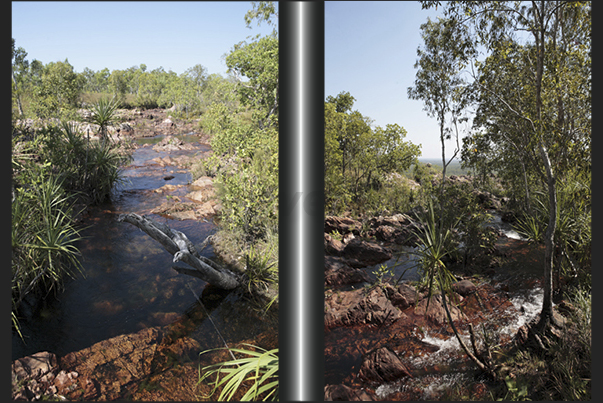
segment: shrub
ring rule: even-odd
[[[79,251],[74,244],[80,239],[79,234],[72,221],[72,205],[69,197],[64,190],[59,179],[47,174],[48,165],[44,165],[40,168],[33,164],[20,179],[20,186],[12,202],[12,231],[11,235],[12,249],[12,311],[13,323],[18,331],[17,312],[20,304],[24,297],[30,293],[43,292],[47,293],[61,285],[65,274],[71,275],[74,269],[79,270],[80,266],[78,259]]]
[[[236,359],[233,354],[233,360],[207,366],[200,369],[199,383],[215,374],[216,378],[212,383],[214,387],[209,398],[222,386],[218,401],[231,400],[243,385],[249,388],[239,400],[243,401],[258,400],[278,400],[278,375],[279,365],[278,348],[268,351],[255,346],[248,345],[254,350],[246,349],[229,349],[231,354],[236,353],[246,355],[242,358]],[[217,350],[209,350],[201,353],[202,354]]]
[[[44,145],[44,156],[50,163],[53,168],[53,174],[57,176],[67,191],[84,195],[94,204],[101,203],[109,197],[114,185],[120,182],[121,171],[120,167],[130,156],[119,153],[111,142],[97,141],[88,141],[81,136],[71,124],[63,123],[61,128],[51,126],[42,133]]]

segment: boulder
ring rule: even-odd
[[[363,361],[359,371],[359,377],[369,381],[380,383],[392,382],[398,380],[403,377],[411,376],[410,372],[394,352],[386,347],[382,347],[368,354]]]
[[[469,280],[463,280],[458,282],[457,282],[452,285],[452,289],[457,293],[464,297],[465,297],[473,293],[477,290],[477,287]]]
[[[215,192],[212,187],[211,189],[203,190],[196,190],[187,194],[186,197],[194,201],[194,202],[203,203],[215,197]]]
[[[485,209],[492,209],[497,210],[501,208],[501,204],[500,200],[496,196],[489,192],[485,191],[474,191],[474,193],[477,198],[478,203]]]
[[[40,378],[46,374],[49,373],[57,368],[57,357],[52,353],[44,351],[43,352],[39,352],[32,355],[15,360],[12,364],[12,375],[13,383],[16,381],[21,381],[32,378]]]
[[[408,284],[402,283],[396,290],[393,286],[389,285],[386,286],[385,291],[392,304],[402,310],[407,308],[416,304],[418,297],[418,293],[414,287]]]
[[[442,302],[442,298],[440,294],[432,296],[428,306],[428,298],[425,298],[419,301],[416,306],[414,312],[417,315],[425,316],[425,318],[437,326],[441,326],[447,323],[448,319]],[[454,305],[450,303],[450,299],[447,299],[447,304],[453,321],[457,322],[461,320],[466,320],[466,318],[462,311]]]
[[[384,262],[392,258],[392,252],[374,242],[371,242],[356,238],[349,242],[345,247],[342,255],[347,259],[354,259],[366,266],[370,266]]]
[[[398,231],[393,227],[389,225],[381,225],[374,231],[374,235],[377,240],[379,241],[388,242],[388,243],[392,242],[396,239],[397,233]]]
[[[338,231],[342,235],[352,231],[354,234],[359,235],[362,225],[359,221],[346,217],[327,216],[325,219],[325,232],[330,233]]]
[[[164,127],[170,128],[175,126],[174,122],[169,118],[167,118],[161,122],[160,125]]]
[[[330,235],[324,232],[324,242],[325,254],[328,255],[340,256],[343,252],[345,245],[340,241],[334,238]]]
[[[196,180],[190,185],[193,190],[201,190],[207,187],[213,187],[213,180],[211,177],[205,176],[201,176],[203,177],[200,177]]]
[[[359,269],[353,268],[344,262],[341,258],[329,256],[325,258],[325,285],[333,287],[333,286],[337,286],[367,282],[371,281],[365,271]]]

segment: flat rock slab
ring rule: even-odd
[[[392,258],[392,252],[374,242],[355,238],[346,245],[341,255],[347,259],[357,261],[364,266],[370,266],[384,262]],[[355,267],[355,264],[351,265]]]
[[[347,326],[369,324],[380,326],[386,326],[405,316],[400,310],[392,305],[391,301],[386,296],[383,290],[379,287],[376,287],[367,292],[364,289],[349,291],[336,292],[325,299],[325,306],[326,310],[325,319],[325,325],[327,328],[339,326]]]

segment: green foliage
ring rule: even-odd
[[[528,394],[528,385],[524,382],[525,383],[518,382],[518,380],[514,377],[507,376],[505,379],[505,383],[507,388],[507,393],[504,398],[496,399],[502,401],[529,401]]]
[[[251,294],[253,292],[252,288],[257,287],[266,288],[270,283],[274,284],[278,282],[278,240],[275,235],[269,235],[266,242],[253,244],[249,247],[245,255],[245,275],[248,281],[248,289]]]
[[[348,208],[362,213],[372,209],[381,209],[387,200],[381,191],[390,174],[405,172],[420,154],[420,147],[405,141],[406,131],[397,124],[389,124],[384,127],[371,128],[371,120],[357,111],[351,111],[354,99],[349,93],[341,93],[336,97],[328,96],[325,105],[325,209],[332,214],[338,214]]]
[[[107,135],[106,131],[108,126],[112,124],[115,118],[116,112],[120,105],[119,101],[114,98],[110,100],[105,98],[101,98],[97,103],[92,106],[92,116],[90,119],[92,123],[99,125],[99,131],[100,137],[102,141],[106,141]]]
[[[50,126],[41,132],[43,144],[44,158],[51,164],[54,175],[61,179],[62,185],[67,191],[83,195],[96,204],[103,202],[109,197],[114,185],[120,182],[121,165],[128,160],[129,155],[120,153],[116,147],[109,142],[97,141],[86,141],[81,134],[76,132],[75,128],[72,124],[63,123],[61,128]]]
[[[72,221],[72,205],[58,178],[49,175],[49,165],[37,166],[31,162],[17,179],[19,186],[12,202],[12,230],[11,234],[12,256],[11,262],[12,268],[12,322],[19,332],[17,313],[21,301],[29,293],[47,293],[61,285],[64,276],[72,274],[74,270],[80,270],[80,265],[78,260],[79,252],[75,244],[80,238],[79,233]]]
[[[456,223],[446,225],[442,220],[436,219],[435,210],[431,202],[426,213],[423,217],[417,215],[417,219],[422,223],[415,228],[414,232],[417,237],[418,250],[415,252],[418,256],[421,269],[421,277],[423,285],[428,289],[428,295],[430,299],[433,292],[434,282],[437,282],[442,289],[447,291],[451,290],[451,286],[455,279],[454,275],[446,268],[445,258],[453,253],[456,248],[456,244],[453,238],[453,230]]]
[[[74,117],[83,84],[79,75],[74,71],[72,66],[66,60],[63,62],[53,62],[49,63],[43,68],[39,83],[35,88],[34,93],[36,100],[33,106],[34,111],[37,116],[43,118],[52,118],[50,117],[63,118]]]
[[[278,114],[278,102],[279,98],[278,87],[279,71],[278,67],[279,43],[277,36],[265,36],[249,43],[243,42],[235,45],[233,49],[226,57],[226,62],[229,72],[233,73],[238,80],[237,91],[241,104],[253,108],[257,113],[256,119],[260,128],[276,124],[274,119]],[[247,78],[247,81],[243,81],[243,77]]]
[[[569,318],[570,324],[565,326],[562,336],[552,347],[549,353],[552,358],[550,365],[550,375],[555,392],[554,400],[589,400],[591,396],[591,366],[592,360],[591,356],[592,334],[592,306],[590,290],[577,289],[568,299],[574,308]]]
[[[200,368],[199,383],[215,375],[216,379],[212,382],[213,390],[207,398],[211,398],[218,389],[222,388],[218,397],[218,401],[230,401],[241,388],[248,387],[245,393],[240,397],[239,401],[262,400],[278,400],[278,374],[279,364],[278,349],[267,350],[251,345],[247,345],[254,349],[228,349],[232,353],[243,354],[245,358],[240,358]],[[215,349],[202,352],[202,354],[223,349]]]
[[[387,277],[393,278],[395,274],[394,273],[393,268],[389,268],[386,264],[381,264],[378,269],[377,269],[372,272],[376,277],[376,281],[374,285],[378,286],[382,286],[386,281],[387,283]]]
[[[222,206],[220,221],[222,227],[233,231],[237,230],[242,231],[247,240],[261,239],[270,233],[278,233],[278,151],[274,131],[270,131],[274,137],[265,139],[267,143],[254,150],[253,156],[246,158],[234,157],[232,165],[218,172],[215,180]]]

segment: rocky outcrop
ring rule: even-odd
[[[442,298],[440,294],[430,296],[432,299],[424,298],[417,303],[414,312],[417,315],[425,316],[426,319],[438,327],[448,323],[448,319],[442,302]],[[449,298],[447,296],[447,303],[452,319],[455,323],[461,321],[465,321],[466,318],[462,311],[450,302]]]
[[[391,302],[387,297],[381,287],[376,287],[366,293],[365,289],[334,293],[325,299],[326,314],[325,315],[325,325],[327,328],[339,326],[347,326],[363,324],[370,324],[380,326],[385,326],[390,324],[403,317],[403,313],[397,308],[393,306]]]
[[[325,229],[324,229],[326,233],[332,233],[337,232],[342,235],[351,232],[359,236],[362,225],[359,221],[346,217],[327,216],[325,219]]]
[[[344,243],[330,235],[331,234],[324,233],[324,240],[325,254],[333,256],[341,256],[345,247]]]
[[[364,282],[369,282],[369,278],[365,271],[349,266],[344,260],[338,257],[330,256],[325,257],[325,284],[332,287],[337,286],[361,283]]]
[[[153,146],[153,150],[158,151],[165,151],[186,150],[193,150],[195,147],[191,144],[183,141],[177,138],[170,135],[166,135],[160,142]]]
[[[385,286],[385,290],[386,294],[394,306],[398,307],[399,309],[403,310],[411,306],[415,305],[418,299],[419,295],[416,289],[411,285],[404,283],[395,288],[388,284]]]
[[[469,280],[462,280],[458,282],[457,282],[452,285],[452,289],[457,293],[464,297],[465,297],[473,293],[477,290],[477,287]]]
[[[175,357],[187,357],[191,359],[201,350],[197,341],[187,337],[172,338],[167,328],[154,327],[144,329],[136,333],[117,336],[97,343],[87,348],[67,354],[59,359],[52,353],[42,352],[16,360],[12,363],[13,399],[18,400],[60,399],[77,400],[110,400],[121,399],[139,390],[139,384],[160,368],[164,368]]]

